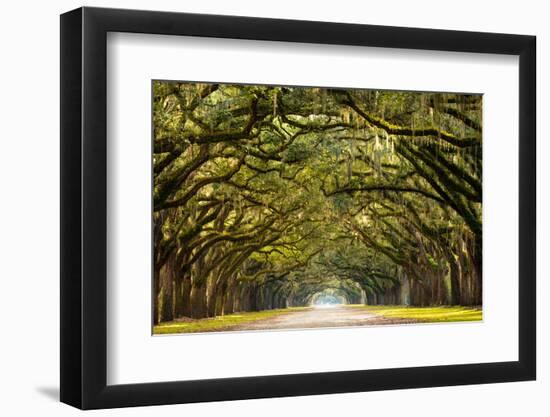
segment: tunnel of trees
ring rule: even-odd
[[[482,97],[478,95],[192,83],[154,81],[153,86],[153,157],[154,323],[181,317],[202,318],[233,313],[308,305],[322,298],[353,304],[458,305],[473,306],[482,304],[482,120]]]

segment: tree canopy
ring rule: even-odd
[[[154,81],[153,86],[154,313],[155,323],[183,316],[198,318],[247,311],[305,305],[320,297],[334,297],[349,303],[430,305],[481,305],[482,189],[482,97],[478,95],[251,85],[212,84]]]

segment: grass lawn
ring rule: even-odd
[[[283,309],[268,310],[257,312],[243,312],[210,318],[200,319],[186,319],[183,321],[173,321],[161,323],[153,327],[153,334],[195,333],[200,332],[207,332],[224,330],[237,325],[268,318],[287,313],[307,309],[307,307],[295,307]]]
[[[390,318],[409,319],[414,319],[423,322],[444,322],[467,321],[478,321],[482,320],[482,309],[478,308],[457,306],[419,307],[399,306],[368,306],[358,305],[355,307],[364,309],[375,314]]]

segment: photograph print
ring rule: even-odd
[[[241,331],[259,331],[454,322],[482,321],[482,94],[407,91],[153,80],[152,84],[153,198],[153,278],[152,331],[154,335]]]

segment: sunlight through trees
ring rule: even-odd
[[[321,295],[350,304],[389,305],[449,305],[480,306],[482,301],[482,97],[478,95],[189,83],[153,82],[154,162],[154,322],[159,323],[179,317],[203,318],[225,315],[240,311],[255,311],[312,305]]]

